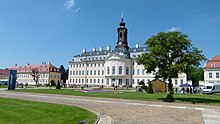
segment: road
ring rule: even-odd
[[[99,124],[146,124],[150,123],[163,124],[168,124],[172,123],[179,124],[203,124],[201,123],[210,124],[220,124],[220,107],[216,106],[195,105],[191,104],[168,103],[160,102],[141,101],[135,100],[127,100],[117,99],[105,98],[85,97],[79,96],[57,95],[47,94],[31,93],[15,92],[5,91],[0,88],[0,97],[13,98],[19,99],[36,101],[45,102],[75,106],[78,106],[89,110],[95,113],[100,117]]]

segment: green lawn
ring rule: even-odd
[[[8,85],[0,85],[0,88],[8,88]]]
[[[19,90],[19,89],[15,91],[22,92],[31,92],[38,93],[57,94],[70,95],[83,96],[96,97],[113,98],[126,99],[137,100],[156,101],[164,101],[167,94],[166,93],[162,93],[148,94],[145,92],[130,92],[126,91],[126,92],[121,91],[115,92],[114,91],[110,92],[98,92],[88,93],[82,92],[78,90],[74,89],[66,89],[62,90],[50,89],[33,89]],[[188,103],[199,104],[205,104],[220,105],[220,95],[211,95],[193,94],[180,94],[182,95],[175,94],[174,96],[176,100],[176,102]]]
[[[85,120],[89,124],[94,124],[97,118],[97,116],[91,112],[88,111],[84,109],[77,107],[69,106],[54,104],[38,102],[27,101],[23,100],[12,99],[4,98],[0,98],[0,114],[1,112],[0,119],[0,124],[76,124],[80,121]]]

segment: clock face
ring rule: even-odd
[[[122,45],[122,42],[119,42],[119,45]]]

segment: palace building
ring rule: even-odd
[[[101,47],[98,50],[94,48],[90,51],[83,49],[82,53],[75,55],[69,63],[69,68],[68,85],[96,85],[111,86],[116,85],[120,87],[125,86],[129,86],[136,87],[139,83],[141,81],[145,82],[146,86],[149,81],[153,81],[156,73],[147,73],[143,65],[138,65],[135,59],[145,52],[149,52],[147,46],[140,47],[137,42],[136,47],[130,48],[128,45],[128,41],[127,37],[128,33],[128,29],[126,28],[126,24],[122,18],[120,23],[120,27],[117,28],[117,33],[118,35],[116,47],[113,50],[109,45],[106,50]],[[180,74],[178,79],[173,79],[173,83],[174,87],[178,87],[179,85],[187,82],[186,74]]]
[[[33,79],[33,70],[37,70],[38,72],[38,83],[42,85],[51,84],[49,83],[53,80],[56,84],[61,81],[61,73],[60,73],[58,68],[53,65],[49,62],[50,63],[44,63],[44,62],[41,64],[35,64],[33,65],[29,64],[21,66],[18,66],[17,64],[9,69],[13,70],[17,70],[17,83],[19,84],[23,84],[34,85],[36,84],[34,80]]]

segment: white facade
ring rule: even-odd
[[[204,85],[206,86],[207,84],[214,83],[220,83],[220,55],[218,55],[216,56],[207,62],[207,63],[204,68]]]
[[[143,65],[138,65],[136,62],[136,58],[142,54],[148,52],[148,47],[139,47],[138,43],[135,48],[129,48],[127,45],[127,29],[125,28],[125,24],[122,19],[120,26],[117,30],[118,32],[118,40],[117,45],[114,50],[111,50],[109,46],[105,51],[102,47],[97,51],[94,47],[91,51],[86,51],[86,49],[83,49],[83,52],[73,57],[73,59],[69,62],[69,66],[68,85],[87,85],[91,86],[94,85],[98,85],[111,86],[116,85],[120,87],[125,86],[129,86],[136,87],[140,81],[144,81],[146,85],[150,81],[155,80],[155,73],[147,73]],[[186,74],[180,74],[178,79],[172,79],[174,87],[178,87],[181,83],[182,84],[188,83],[187,82]]]
[[[17,65],[12,67],[12,68],[10,69],[17,70],[17,83],[19,84],[23,83],[22,84],[34,85],[36,84],[34,80],[32,74],[33,76],[32,70],[34,69],[38,69],[39,73],[39,78],[38,83],[42,85],[49,84],[52,80],[56,83],[58,83],[58,80],[61,84],[61,73],[57,72],[59,71],[58,68],[57,68],[51,64],[41,63],[43,64],[35,65],[28,65],[30,64],[23,66],[17,66]]]

